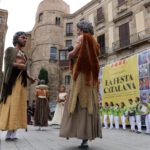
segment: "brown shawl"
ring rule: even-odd
[[[99,63],[99,58],[98,60],[99,52],[99,45],[91,34],[87,33],[84,33],[83,36],[83,41],[80,48],[78,52],[78,56],[76,64],[74,67],[76,67],[73,70],[73,79],[76,80],[80,72],[84,74],[85,76],[86,85],[92,86],[93,85],[98,82]]]

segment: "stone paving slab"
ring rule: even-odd
[[[19,139],[17,140],[19,141],[11,142],[5,141],[5,136],[6,132],[4,131],[0,131],[0,136],[1,140],[0,145],[0,150],[80,150],[76,147],[82,142],[78,139],[72,138],[68,140],[64,138],[59,137],[59,129],[53,126],[50,126],[43,131],[38,131],[37,128],[38,127],[30,126],[29,125],[27,133],[25,130],[18,130],[17,134]],[[150,136],[148,135],[143,134],[145,133],[139,134],[129,132],[129,130],[125,131],[121,130],[122,129],[117,130],[113,129],[114,130],[107,129],[103,129],[103,139],[101,139],[97,138],[96,140],[92,141],[89,142],[89,149],[87,150],[146,150],[150,149]]]

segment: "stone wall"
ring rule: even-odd
[[[2,70],[3,64],[3,58],[2,60],[4,53],[4,47],[5,41],[5,37],[7,30],[7,22],[8,12],[5,10],[0,9],[0,59],[1,57],[0,62],[0,86],[1,88],[3,74]]]

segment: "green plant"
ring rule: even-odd
[[[49,81],[48,80],[48,73],[47,68],[46,70],[43,66],[40,70],[38,77],[39,80],[45,80],[45,82],[47,85]]]

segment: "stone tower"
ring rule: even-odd
[[[30,54],[30,72],[33,76],[38,77],[40,69],[43,67],[47,69],[49,77],[50,98],[50,100],[55,100],[57,93],[58,87],[60,83],[60,73],[58,63],[57,64],[59,54],[59,50],[63,48],[64,46],[63,38],[64,36],[64,15],[68,14],[70,10],[69,9],[69,5],[68,5],[62,0],[44,0],[39,4],[36,15],[35,24],[31,34],[31,50],[29,56]],[[33,85],[30,86],[29,94],[29,98],[32,100],[35,98],[33,94],[37,83]]]

